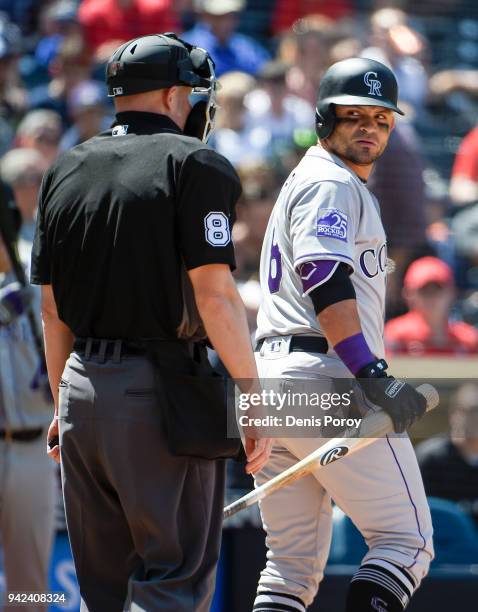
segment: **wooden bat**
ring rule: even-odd
[[[378,438],[383,436],[393,431],[393,423],[388,414],[381,410],[375,413],[370,414],[363,418],[358,434],[356,429],[346,430],[343,437],[330,440],[300,461],[262,485],[224,508],[224,519],[225,519],[256,503],[274,491],[293,482],[312,471],[323,468],[329,464],[363,448],[374,442]],[[427,399],[427,412],[433,410],[439,403],[438,391],[430,384],[423,384],[416,389]],[[350,430],[350,435],[355,437],[349,437],[346,432]]]

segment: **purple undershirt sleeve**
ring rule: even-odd
[[[365,366],[375,361],[376,357],[372,354],[362,333],[360,332],[341,341],[334,346],[335,351],[339,357],[351,372],[355,375]]]

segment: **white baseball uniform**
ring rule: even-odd
[[[346,263],[352,270],[351,280],[356,293],[358,311],[364,336],[372,352],[380,359],[384,356],[383,332],[386,282],[386,240],[377,201],[364,184],[341,160],[318,145],[311,147],[283,186],[268,225],[261,257],[261,286],[263,299],[258,316],[257,339],[265,339],[256,357],[260,378],[315,379],[351,378],[351,373],[330,347],[327,354],[288,351],[292,335],[323,336],[309,293],[315,288],[308,280],[318,260],[334,261]],[[385,571],[368,577],[393,591],[404,606],[427,572],[433,555],[431,518],[414,452],[408,436],[380,438],[361,451],[279,490],[261,502],[261,510],[268,546],[267,564],[261,574],[256,604],[282,604],[284,610],[302,610],[314,599],[327,560],[331,535],[331,498],[351,518],[366,540],[370,549],[362,563],[371,562]],[[316,438],[286,438],[277,440],[267,465],[256,477],[256,485],[260,485],[318,448],[323,441]]]

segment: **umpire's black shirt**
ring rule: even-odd
[[[141,338],[176,338],[184,313],[182,278],[183,270],[214,263],[223,263],[234,267],[234,254],[231,236],[235,205],[240,193],[239,178],[228,161],[195,138],[184,136],[174,122],[163,115],[139,112],[124,112],[117,115],[114,127],[68,151],[59,158],[45,175],[40,193],[37,225],[32,254],[31,282],[37,284],[51,284],[60,318],[79,337],[136,339]]]

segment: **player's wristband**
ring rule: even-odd
[[[355,375],[363,368],[372,362],[376,361],[376,357],[372,354],[362,333],[358,333],[341,341],[334,346],[334,350],[350,371]]]

